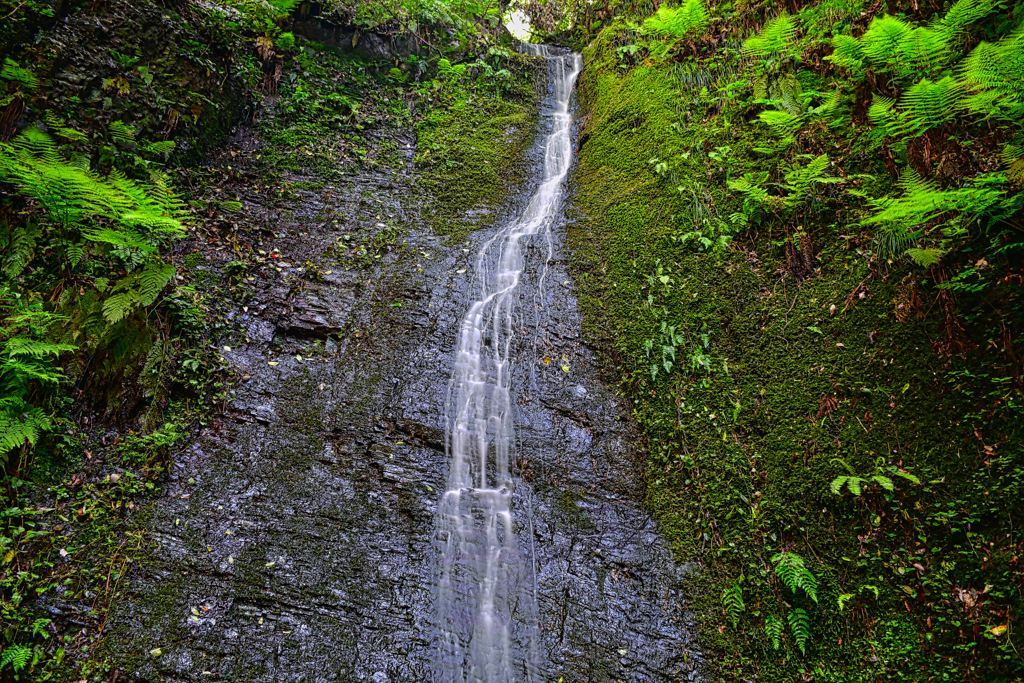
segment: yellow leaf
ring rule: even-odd
[[[1006,633],[1008,629],[1008,625],[999,625],[992,627],[989,631],[992,635],[997,637],[1001,636]]]

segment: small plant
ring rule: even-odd
[[[847,470],[849,474],[837,476],[830,484],[830,489],[833,494],[841,495],[844,486],[855,496],[860,496],[864,488],[873,484],[877,484],[887,491],[892,491],[896,488],[893,477],[899,477],[916,484],[920,484],[919,478],[912,474],[894,466],[884,466],[884,458],[877,459],[873,474],[858,476],[850,465],[840,458],[835,458],[831,462],[840,464]]]
[[[680,6],[674,8],[662,5],[653,16],[645,20],[642,27],[645,33],[677,39],[681,39],[689,35],[698,33],[708,24],[709,18],[703,0],[685,0]]]
[[[797,594],[801,591],[817,604],[818,601],[818,589],[817,580],[813,573],[807,568],[802,557],[792,551],[783,551],[770,558],[775,566],[775,574],[792,593]]]
[[[742,598],[742,584],[744,577],[742,574],[735,582],[724,590],[722,596],[722,602],[726,612],[732,622],[733,628],[737,627],[739,619],[745,609],[745,605]]]
[[[60,317],[43,311],[39,305],[25,306],[7,291],[0,291],[0,305],[13,311],[0,328],[0,464],[5,464],[11,452],[18,449],[30,448],[36,444],[41,433],[48,431],[54,426],[52,420],[34,398],[44,389],[59,384],[64,378],[63,371],[54,364],[61,352],[74,350],[76,346],[48,342],[46,338],[48,328],[55,323],[61,321]]]

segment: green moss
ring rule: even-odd
[[[645,438],[647,501],[681,561],[700,561],[705,571],[691,588],[708,660],[721,680],[828,681],[921,680],[999,680],[1018,665],[983,633],[998,617],[1016,610],[1012,574],[996,568],[994,558],[974,553],[978,543],[1006,547],[1007,519],[994,512],[1019,491],[998,467],[985,468],[962,398],[950,392],[949,374],[964,364],[930,352],[941,318],[924,313],[899,323],[896,309],[916,282],[909,267],[870,260],[871,238],[856,227],[842,204],[833,203],[797,216],[814,246],[821,268],[801,283],[786,273],[784,242],[798,227],[768,218],[737,238],[729,250],[702,252],[681,242],[695,196],[722,217],[743,209],[725,183],[745,172],[772,168],[779,161],[756,151],[768,134],[727,107],[687,106],[694,98],[663,64],[620,70],[612,49],[618,33],[607,29],[588,50],[579,89],[587,110],[575,180],[575,207],[583,219],[570,224],[569,237],[586,335],[604,347],[605,369],[628,397]],[[921,486],[895,476],[895,492],[875,486],[861,496],[832,494],[829,482],[848,470],[867,477],[880,462],[918,475]],[[819,601],[790,593],[774,575],[772,557],[783,549],[800,554],[818,579]],[[866,145],[856,130],[827,132],[827,148],[851,149],[844,160],[846,173],[875,173],[879,188],[890,182],[877,156],[857,154]],[[811,614],[811,639],[803,655],[788,627],[776,652],[765,627],[774,616],[784,619],[796,607]],[[989,614],[970,623],[954,593],[966,584],[995,591]],[[739,581],[745,605],[735,630],[722,602],[723,590]],[[653,159],[674,159],[671,173],[655,174]]]
[[[534,136],[534,123],[540,102],[539,86],[542,66],[525,58],[514,70],[516,82],[510,93],[498,95],[477,91],[467,85],[448,84],[449,91],[441,95],[441,103],[427,109],[423,120],[417,125],[418,138],[416,164],[418,182],[429,198],[425,213],[435,233],[449,236],[457,242],[469,232],[492,225],[511,187],[522,179],[524,170],[523,153]]]

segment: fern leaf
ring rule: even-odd
[[[856,596],[852,593],[842,593],[837,598],[838,608],[839,612],[843,610],[846,603],[850,600]]]
[[[61,352],[75,350],[77,347],[67,344],[63,344],[53,343],[21,337],[8,339],[4,346],[4,352],[10,356],[30,356],[36,358],[41,358],[47,355],[59,355]]]
[[[155,301],[159,294],[175,274],[175,267],[168,263],[154,263],[146,265],[139,278],[138,300],[140,305],[149,306]]]
[[[106,320],[111,323],[116,323],[122,320],[133,311],[138,302],[138,294],[135,290],[112,295],[105,300],[103,306],[103,315]]]
[[[123,144],[135,144],[135,132],[133,128],[118,120],[113,120],[108,127],[108,131],[115,142]]]
[[[686,0],[680,7],[672,8],[662,5],[655,14],[644,21],[643,28],[645,33],[666,36],[679,39],[703,29],[708,24],[708,16],[703,0]]]
[[[52,422],[41,409],[22,403],[17,411],[13,411],[8,407],[0,410],[0,458],[11,451],[20,448],[25,445],[35,446],[41,432],[48,431],[52,426]]]
[[[791,630],[797,645],[802,654],[806,654],[806,644],[810,634],[810,616],[802,608],[797,608],[790,611],[787,617]]]
[[[741,578],[724,590],[722,596],[722,602],[726,612],[732,622],[733,628],[736,628],[740,617],[745,607],[742,596]]]
[[[946,32],[951,38],[963,32],[972,24],[985,17],[1000,5],[999,0],[960,0],[951,7],[937,24],[937,28]]]
[[[847,484],[850,491],[854,496],[860,496],[862,492],[861,486],[863,479],[859,477],[854,476],[850,476],[847,481]]]
[[[892,70],[897,66],[897,58],[900,44],[914,28],[910,24],[892,16],[886,15],[874,18],[861,40],[864,54],[873,64],[877,69]]]
[[[764,123],[782,134],[792,134],[801,128],[805,118],[782,111],[767,110],[759,113],[759,119]]]
[[[886,490],[891,491],[895,489],[893,482],[890,478],[883,475],[873,475],[871,478]]]
[[[766,618],[765,626],[765,630],[775,650],[780,648],[782,636],[784,628],[784,623],[782,619],[775,615],[771,615]]]
[[[850,477],[847,475],[840,475],[833,480],[830,484],[830,489],[833,494],[837,495],[841,495],[841,491],[843,486],[847,481]]]
[[[825,59],[840,67],[848,69],[856,76],[863,72],[865,56],[862,41],[848,35],[839,35],[832,38],[833,53]]]
[[[752,57],[765,57],[775,54],[790,52],[797,29],[795,21],[789,14],[783,13],[765,24],[759,33],[747,39],[742,46],[742,51],[745,56]]]
[[[2,69],[0,69],[0,78],[7,80],[18,82],[30,90],[35,89],[38,85],[38,80],[31,71],[25,68],[21,67],[15,62],[9,58],[6,58]]]
[[[913,262],[922,267],[928,268],[939,263],[948,250],[937,248],[912,248],[906,250],[906,254]]]
[[[772,561],[775,565],[775,573],[795,595],[801,589],[816,603],[818,602],[817,591],[817,580],[806,566],[803,559],[798,554],[788,551],[783,551],[772,557]]]

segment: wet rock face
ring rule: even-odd
[[[109,623],[106,657],[128,678],[149,681],[425,681],[436,677],[434,593],[438,566],[434,514],[447,477],[444,408],[460,321],[474,290],[473,256],[490,231],[472,234],[468,244],[445,244],[414,219],[415,193],[388,176],[365,173],[328,187],[340,225],[282,240],[282,252],[313,259],[341,236],[387,210],[410,225],[404,246],[362,270],[331,273],[291,294],[273,280],[261,290],[261,304],[237,315],[251,340],[226,355],[246,379],[219,422],[175,460],[172,480],[153,508],[150,534],[156,546],[151,562],[134,576]],[[637,469],[630,455],[634,437],[626,409],[597,378],[593,355],[580,338],[579,314],[563,261],[549,263],[542,290],[537,289],[548,249],[541,237],[525,248],[528,265],[521,291],[518,360],[512,385],[517,398],[519,449],[514,507],[519,541],[534,550],[544,681],[683,681],[696,679],[695,630],[682,602],[681,574],[653,522],[637,503]],[[311,227],[298,210],[274,226],[274,234],[288,234],[287,221]],[[520,189],[508,211],[521,207],[530,187]],[[564,253],[561,232],[555,233],[555,255]],[[379,202],[346,201],[372,194]]]

